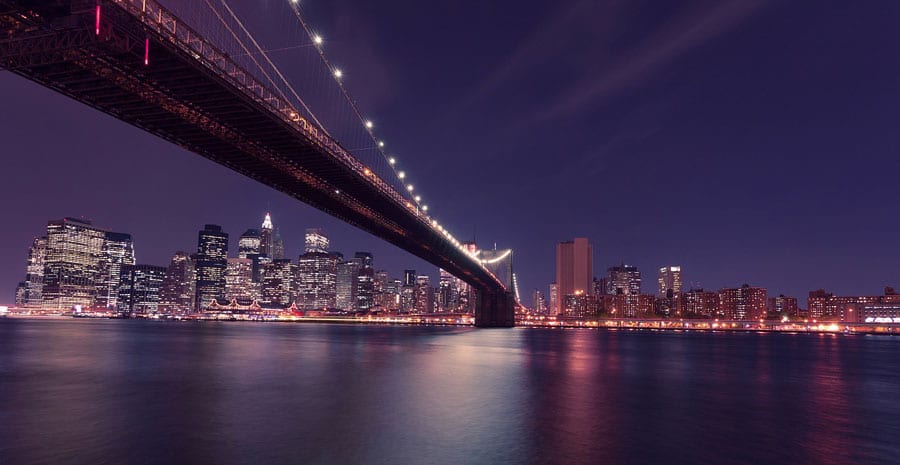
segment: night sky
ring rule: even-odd
[[[655,292],[656,267],[682,264],[686,284],[714,289],[748,283],[799,297],[804,308],[807,291],[821,287],[840,294],[880,294],[884,285],[900,285],[900,181],[900,52],[900,2],[739,1],[675,2],[643,1],[345,1],[303,0],[307,20],[325,36],[328,56],[347,70],[345,83],[427,196],[432,209],[459,239],[474,237],[483,246],[513,247],[524,302],[554,279],[555,243],[577,236],[589,237],[594,247],[595,276],[622,260],[644,271],[644,292]],[[166,265],[175,250],[195,251],[198,230],[205,223],[220,223],[232,236],[232,251],[243,230],[260,225],[264,212],[271,211],[292,259],[301,252],[305,227],[324,227],[336,251],[373,251],[376,265],[399,277],[403,267],[437,274],[431,265],[269,188],[7,72],[0,72],[0,166],[4,225],[0,245],[0,301],[12,301],[16,283],[24,278],[27,247],[51,219],[69,216],[92,218],[96,224],[134,235],[138,263]],[[284,11],[281,0],[254,2],[261,19],[271,11]]]

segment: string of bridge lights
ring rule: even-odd
[[[477,258],[469,253],[465,246],[461,243],[435,219],[428,215],[429,206],[422,203],[422,196],[414,193],[415,185],[408,181],[406,172],[399,169],[397,157],[386,154],[384,141],[378,139],[374,131],[375,125],[372,120],[364,117],[356,103],[351,97],[344,84],[343,79],[345,75],[344,71],[331,63],[324,51],[324,38],[319,34],[314,32],[301,14],[299,0],[288,0],[289,5],[304,31],[312,42],[320,58],[336,82],[343,95],[350,105],[374,144],[374,149],[378,151],[387,162],[390,168],[405,187],[408,193],[415,202],[417,209],[422,211],[432,227],[444,235],[447,240],[466,253],[469,257],[478,262]]]

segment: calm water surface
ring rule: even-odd
[[[572,464],[900,464],[900,338],[886,336],[678,333],[532,329],[482,330],[464,328],[232,323],[181,323],[99,320],[0,320],[0,462],[4,464]]]

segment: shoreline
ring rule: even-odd
[[[681,321],[659,320],[591,320],[567,322],[554,321],[542,324],[531,322],[520,322],[513,328],[524,329],[588,329],[614,331],[668,332],[755,333],[871,335],[900,336],[900,325],[883,325],[859,323],[798,323],[764,322],[760,324],[745,321],[720,323],[709,320],[687,320]],[[289,319],[209,318],[117,318],[104,316],[40,315],[7,314],[0,317],[0,322],[4,319],[61,320],[141,320],[165,322],[234,322],[321,324],[415,326],[442,326],[475,327],[473,322],[453,321],[412,317],[383,318],[337,317],[297,317]],[[502,329],[500,328],[481,328],[485,329]]]

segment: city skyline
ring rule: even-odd
[[[882,8],[866,4],[847,12],[836,6],[821,7],[803,23],[810,36],[828,36],[842,44],[835,50],[796,36],[792,24],[779,19],[808,14],[802,6],[754,2],[752,8],[728,4],[704,13],[698,5],[668,6],[664,20],[634,6],[574,4],[558,12],[536,4],[518,19],[523,27],[506,39],[481,24],[463,44],[482,50],[460,82],[437,93],[433,77],[451,74],[462,62],[460,43],[422,32],[423,49],[405,43],[403,31],[423,31],[415,19],[423,7],[312,4],[310,13],[334,41],[328,47],[346,63],[347,82],[432,203],[460,237],[515,250],[521,290],[525,296],[553,281],[554,243],[569,237],[588,237],[594,245],[597,270],[625,261],[647,271],[673,262],[685,267],[685,287],[715,288],[756,282],[779,294],[802,296],[820,286],[841,294],[873,294],[899,280],[894,267],[900,258],[891,233],[896,219],[883,216],[899,193],[889,176],[898,162],[893,155],[895,110],[882,96],[889,94],[898,65],[884,47],[896,40]],[[143,231],[141,261],[164,263],[172,243],[190,243],[196,223],[215,222],[237,236],[262,205],[279,214],[288,257],[297,254],[299,231],[313,224],[326,228],[338,248],[370,250],[390,269],[426,269],[424,262],[274,191],[5,72],[0,81],[7,94],[0,129],[7,143],[1,164],[11,193],[42,192],[25,202],[8,195],[3,211],[16,220],[4,233],[0,255],[2,283],[17,282],[24,250],[47,218],[81,215],[126,231]],[[535,131],[499,105],[530,85],[511,78],[515,71],[531,70],[536,64],[523,58],[530,51],[546,58],[586,30],[602,44],[622,33],[614,28],[587,27],[585,17],[631,18],[652,42],[670,39],[681,45],[663,57],[649,56],[639,40],[624,40],[603,62],[624,67],[633,83],[623,85],[614,74],[599,73],[602,92],[584,86],[579,75],[540,78],[540,82],[558,90],[524,105],[559,109],[540,122],[547,131]],[[816,70],[814,81],[800,71],[772,74],[744,58],[762,59],[788,70]],[[548,154],[567,154],[557,169],[547,171]],[[867,183],[846,182],[848,172],[867,172]],[[587,92],[584,104],[561,105],[580,90]],[[449,121],[462,114],[473,115],[463,131]],[[424,60],[425,49],[442,51],[444,61]],[[451,9],[438,23],[455,24],[461,13]],[[351,79],[356,75],[377,75],[369,87]],[[482,199],[498,199],[510,208],[479,205]],[[518,142],[499,148],[493,133]],[[697,36],[685,35],[697,23],[707,25]],[[583,60],[602,52],[605,48],[586,48]],[[636,65],[630,55],[648,59],[647,69]],[[861,226],[859,218],[880,218],[878,224]],[[363,46],[351,24],[366,32]],[[850,29],[833,27],[855,17]],[[12,289],[5,287],[2,300],[12,300]],[[498,154],[485,158],[473,146]],[[557,43],[540,40],[559,32]],[[540,26],[543,17],[556,18],[549,26]],[[668,202],[656,202],[661,192],[671,197]],[[700,61],[705,64],[690,70],[684,65]],[[434,112],[435,123],[419,117]],[[776,47],[787,38],[793,47]],[[386,50],[404,50],[403,58]]]

